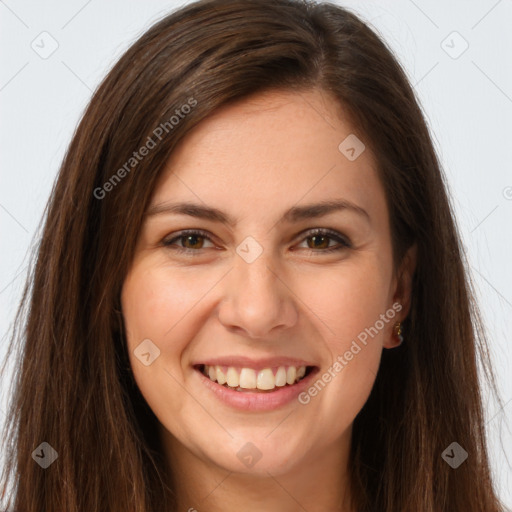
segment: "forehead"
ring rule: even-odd
[[[265,215],[271,211],[302,202],[307,203],[340,197],[378,214],[380,209],[385,208],[384,193],[377,175],[374,159],[362,134],[358,133],[341,107],[333,97],[323,91],[313,90],[304,92],[268,91],[220,108],[200,123],[182,139],[172,154],[155,190],[152,206],[171,200],[201,202],[224,210],[236,212],[236,216],[245,216],[255,212]]]

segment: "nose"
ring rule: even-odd
[[[293,327],[297,322],[298,316],[297,298],[293,292],[287,278],[278,265],[273,264],[264,251],[256,260],[249,263],[237,255],[234,261],[234,266],[224,280],[224,297],[219,305],[218,314],[219,321],[229,330],[242,332],[245,336],[256,339],[267,338],[275,334],[280,330]]]

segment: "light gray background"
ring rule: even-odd
[[[508,506],[512,506],[512,473],[510,420],[512,413],[511,341],[512,315],[512,275],[510,268],[512,249],[512,142],[512,0],[450,1],[396,0],[392,1],[351,1],[335,2],[352,9],[378,30],[391,46],[405,67],[424,108],[449,181],[462,236],[468,252],[472,273],[489,332],[491,348],[504,405],[503,410],[486,397],[487,415],[493,467],[501,495]],[[7,339],[25,275],[27,254],[64,153],[79,119],[95,87],[128,46],[152,24],[166,13],[187,2],[127,0],[81,0],[40,2],[23,0],[0,0],[0,171],[1,175],[0,198],[1,248],[0,255],[0,357],[6,358]],[[0,424],[3,420],[10,377],[0,383]],[[53,44],[59,47],[48,57]]]

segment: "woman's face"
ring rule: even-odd
[[[394,276],[388,211],[373,157],[333,99],[322,91],[303,92],[265,92],[217,111],[188,134],[174,152],[156,188],[139,239],[135,257],[122,291],[122,304],[132,371],[142,394],[160,422],[165,444],[173,454],[182,453],[230,471],[279,474],[316,459],[321,454],[340,454],[348,447],[352,422],[367,400],[376,376],[383,347],[395,346],[394,324],[406,315],[407,303]],[[201,231],[186,235],[183,230]]]

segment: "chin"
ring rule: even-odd
[[[227,442],[224,438],[213,444],[210,438],[208,446],[201,449],[204,456],[214,464],[227,471],[258,476],[267,477],[269,473],[276,476],[288,472],[300,464],[304,454],[299,452],[297,444],[292,442],[290,436],[286,436],[287,442],[277,436],[274,440],[269,433],[273,429],[268,429],[263,433],[246,433],[242,436],[238,436],[233,432],[234,438]]]

